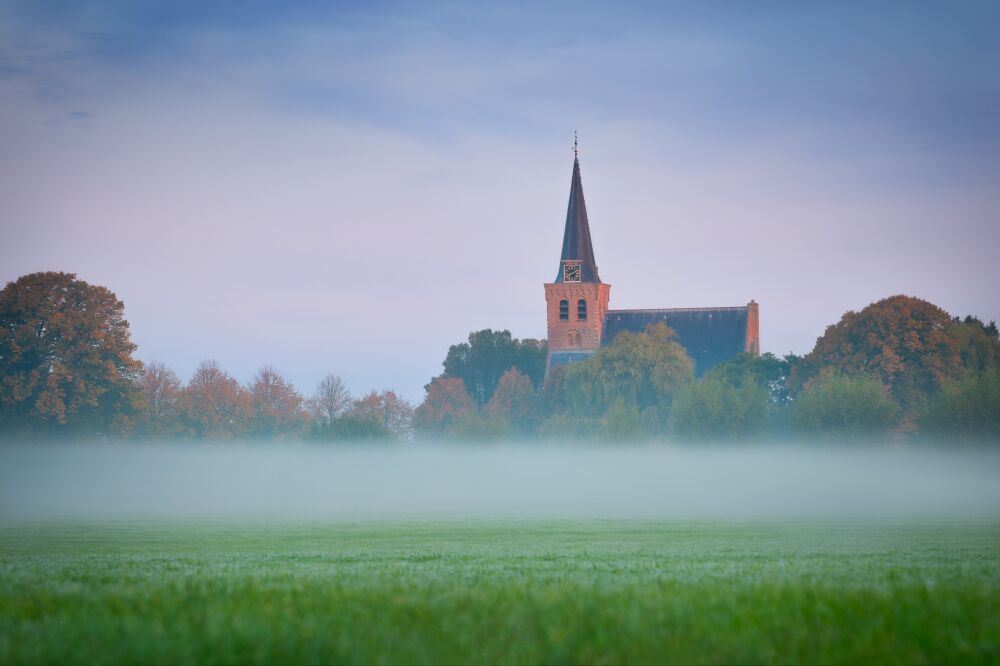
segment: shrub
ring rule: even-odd
[[[955,436],[965,439],[991,440],[1000,443],[1000,375],[995,369],[982,373],[969,373],[961,379],[947,384],[939,395],[931,401],[919,420],[921,431],[932,435]]]
[[[829,373],[809,384],[796,400],[793,410],[793,424],[798,432],[812,435],[874,437],[884,436],[898,424],[901,410],[891,397],[886,386],[873,377],[862,375],[851,377],[836,373]]]
[[[721,439],[744,438],[759,434],[763,428],[767,416],[769,395],[766,389],[749,380],[738,385],[713,377],[705,377],[700,381],[690,384],[681,390],[674,402],[671,414],[671,428],[674,433],[682,437],[697,439]]]

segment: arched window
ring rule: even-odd
[[[559,314],[560,320],[569,320],[569,304],[568,300],[564,299],[560,301],[559,308]]]
[[[577,316],[578,320],[587,320],[587,301],[584,299],[579,299],[578,302],[578,307]]]
[[[567,336],[567,342],[569,347],[573,348],[577,348],[581,347],[581,336],[580,332],[575,330],[569,332]]]

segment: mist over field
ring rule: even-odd
[[[290,444],[284,447],[227,444],[203,445],[19,445],[0,448],[0,519],[7,522],[62,520],[200,519],[357,521],[379,519],[545,519],[549,518],[703,520],[812,519],[895,519],[963,521],[1000,519],[1000,451],[776,446],[758,448],[622,446],[618,448],[538,445],[476,446],[387,445],[383,447],[339,448]]]

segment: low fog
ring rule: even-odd
[[[289,445],[71,445],[0,446],[0,520],[7,522],[62,520],[202,519],[355,521],[381,519],[641,519],[645,520],[876,519],[990,520],[1000,519],[1000,452],[891,448],[870,449],[819,447],[590,447],[539,445],[393,445],[346,448]]]

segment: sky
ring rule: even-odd
[[[558,266],[571,175],[573,131],[579,130],[582,177],[600,275],[611,284],[611,308],[727,306],[759,301],[762,350],[803,354],[845,312],[899,292],[928,299],[954,314],[1000,320],[1000,38],[1000,3],[391,3],[11,2],[0,4],[0,284],[34,271],[61,270],[112,290],[123,300],[141,361],[164,361],[186,380],[201,360],[213,358],[243,382],[263,365],[275,365],[307,395],[326,372],[338,373],[356,394],[389,388],[416,402],[451,346],[479,328],[509,329],[515,337],[545,337],[544,291]]]

